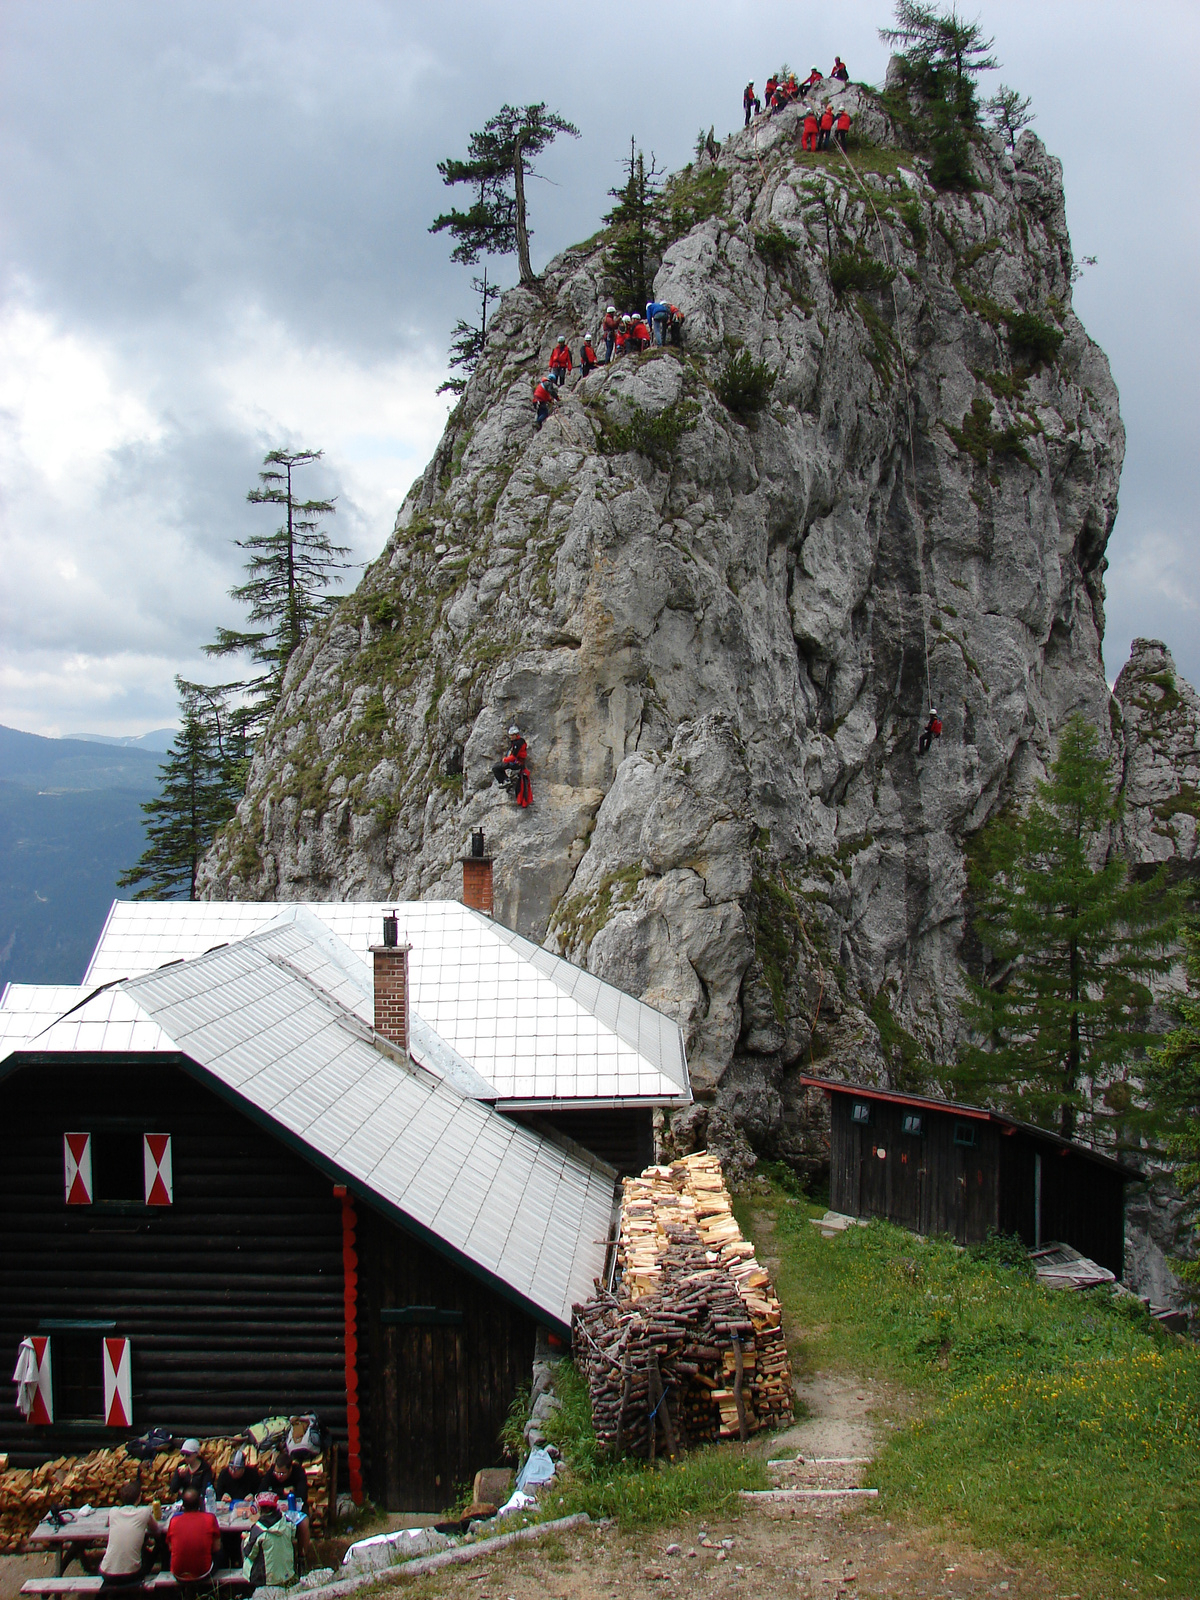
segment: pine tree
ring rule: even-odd
[[[517,254],[521,283],[536,282],[530,261],[525,184],[533,160],[561,133],[579,138],[579,129],[540,103],[518,108],[506,105],[479,130],[469,135],[467,160],[448,158],[437,165],[446,186],[468,184],[478,190],[478,197],[468,212],[454,209],[437,217],[430,228],[431,232],[449,231],[457,241],[451,258],[461,264],[474,265],[482,254]]]
[[[118,878],[118,887],[137,887],[134,899],[181,898],[195,899],[198,868],[221,825],[233,815],[245,779],[232,770],[215,735],[212,711],[192,685],[177,677],[182,724],[161,769],[160,791],[156,798],[144,804],[148,845],[136,865]]]
[[[1083,1116],[1095,1137],[1107,1119],[1126,1112],[1129,1097],[1110,1093],[1107,1106],[1101,1096],[1112,1081],[1124,1079],[1135,1056],[1152,1041],[1145,1024],[1152,997],[1148,979],[1170,968],[1179,901],[1161,873],[1140,883],[1108,842],[1117,811],[1095,729],[1077,715],[1067,724],[1049,777],[1024,815],[1002,817],[987,826],[977,842],[970,869],[975,931],[990,955],[987,981],[974,982],[966,1016],[985,1043],[965,1049],[954,1077],[960,1090],[1073,1138]]]
[[[459,368],[468,375],[473,372],[482,354],[486,341],[489,304],[500,296],[501,290],[496,284],[489,283],[486,264],[481,277],[472,277],[472,289],[480,296],[480,324],[476,326],[461,319],[456,323],[450,347],[451,359],[450,366]],[[449,391],[460,395],[467,386],[468,376],[452,376],[438,386],[438,393]]]
[[[972,189],[976,184],[971,160],[970,133],[980,122],[975,79],[983,72],[997,69],[998,63],[990,53],[995,41],[984,37],[978,23],[965,20],[953,7],[947,12],[915,0],[896,0],[896,26],[879,30],[880,39],[898,51],[906,83],[916,88],[925,104],[928,140],[932,156],[930,177],[938,187]]]
[[[618,204],[603,218],[615,232],[604,259],[607,289],[627,307],[641,311],[651,298],[653,277],[660,260],[664,229],[661,196],[661,172],[652,153],[649,165],[631,137],[630,156],[625,162],[626,180],[620,188],[608,191]]]
[[[1196,1232],[1200,1245],[1200,930],[1193,924],[1184,933],[1189,993],[1176,998],[1177,1026],[1165,1035],[1157,1048],[1150,1051],[1142,1078],[1157,1129],[1164,1135],[1163,1153],[1175,1163],[1175,1186],[1185,1202],[1185,1218]],[[1172,1263],[1175,1272],[1200,1299],[1200,1260],[1176,1258]]]
[[[317,519],[335,513],[333,500],[299,500],[294,493],[293,472],[322,458],[323,451],[270,451],[265,458],[259,486],[246,495],[251,503],[283,506],[286,518],[276,531],[237,541],[238,547],[251,553],[246,563],[248,581],[230,590],[231,596],[248,604],[250,621],[266,625],[257,632],[218,628],[216,641],[204,649],[209,656],[225,656],[245,652],[265,671],[252,679],[226,685],[212,693],[243,691],[250,697],[241,712],[243,731],[260,726],[279,699],[288,662],[332,602],[321,592],[333,582],[335,573],[346,569],[347,547],[333,545]]]
[[[1018,92],[1001,83],[998,93],[985,102],[985,108],[992,126],[1004,135],[1010,149],[1015,149],[1016,140],[1022,130],[1035,119],[1029,110],[1031,98],[1020,96]]]

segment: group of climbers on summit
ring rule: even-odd
[[[625,354],[638,353],[650,346],[681,345],[684,315],[678,306],[662,301],[653,300],[647,303],[644,314],[618,313],[614,305],[608,305],[601,324],[603,354],[598,356],[590,334],[585,335],[580,348],[580,371],[584,378],[598,365],[606,365]],[[559,399],[568,375],[574,370],[574,359],[566,334],[559,334],[550,355],[548,375],[537,382],[532,397],[536,430],[540,430],[552,407]]]
[[[794,74],[772,74],[766,81],[763,101],[757,97],[754,82],[749,82],[743,93],[744,125],[748,126],[753,118],[764,114],[769,115],[781,111],[797,99],[803,99],[824,80],[824,76],[815,64],[808,77],[798,84]],[[849,81],[849,72],[840,56],[836,56],[829,76],[846,85]]]

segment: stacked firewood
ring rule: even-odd
[[[168,1503],[170,1478],[183,1459],[178,1451],[162,1453],[146,1463],[129,1456],[123,1445],[76,1457],[59,1457],[33,1469],[11,1469],[0,1472],[0,1553],[18,1550],[52,1505],[69,1508],[87,1504],[99,1507],[117,1505],[121,1487],[137,1476],[144,1504],[156,1499]],[[336,1503],[336,1446],[324,1454],[305,1465],[309,1488],[308,1506],[314,1534],[326,1530]],[[215,1478],[237,1449],[244,1449],[248,1463],[256,1465],[255,1450],[240,1439],[216,1438],[202,1441],[202,1452]]]
[[[702,1152],[625,1180],[618,1250],[619,1280],[614,1294],[598,1289],[595,1298],[574,1308],[574,1356],[589,1383],[595,1431],[600,1443],[615,1454],[655,1455],[661,1445],[670,1455],[690,1444],[722,1437],[746,1437],[758,1428],[782,1426],[792,1419],[791,1378],[779,1303],[749,1241],[742,1237],[717,1158]]]

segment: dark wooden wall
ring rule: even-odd
[[[336,1438],[345,1441],[344,1320],[340,1206],[326,1177],[173,1065],[121,1065],[98,1059],[20,1069],[0,1081],[5,1138],[0,1171],[0,1354],[11,1372],[20,1340],[47,1319],[113,1322],[113,1333],[132,1339],[133,1431],[160,1424],[178,1434],[227,1435],[268,1414],[315,1409]],[[115,1118],[126,1135],[142,1131],[171,1133],[175,1204],[66,1206],[63,1187],[63,1132],[113,1130]],[[18,1465],[114,1443],[126,1435],[95,1420],[58,1421],[50,1429],[31,1429],[8,1402],[0,1410],[0,1447]],[[56,1392],[100,1413],[101,1333],[50,1332]]]
[[[481,1467],[504,1464],[498,1437],[518,1388],[529,1382],[537,1332],[534,1319],[438,1254],[399,1233],[381,1217],[358,1206],[360,1404],[363,1414],[364,1473],[373,1498],[389,1510],[443,1510]],[[407,1312],[410,1321],[389,1320],[388,1313]]]
[[[616,1169],[621,1176],[639,1174],[654,1161],[653,1110],[648,1108],[614,1108],[574,1111],[554,1111],[520,1118],[533,1126],[548,1126],[565,1135]]]
[[[831,1208],[853,1215],[879,1215],[922,1234],[948,1234],[962,1244],[985,1236],[989,1228],[998,1226],[999,1188],[998,1131],[983,1122],[970,1122],[979,1142],[973,1149],[954,1144],[955,1117],[926,1112],[921,1135],[904,1134],[901,1121],[909,1108],[885,1101],[870,1101],[871,1121],[864,1126],[851,1122],[853,1097],[835,1093],[831,1098]]]
[[[831,1209],[854,1215],[879,1215],[922,1234],[948,1234],[961,1244],[984,1240],[990,1227],[1017,1234],[1029,1248],[1035,1244],[1035,1162],[1040,1150],[1042,1171],[1041,1241],[1062,1240],[1120,1276],[1123,1271],[1123,1185],[1120,1176],[1080,1153],[1015,1129],[956,1116],[953,1111],[924,1111],[922,1135],[904,1134],[901,1121],[910,1108],[890,1102],[863,1099],[870,1107],[870,1123],[863,1125],[852,1122],[853,1095],[836,1093],[831,1096]],[[972,1149],[955,1144],[955,1126],[973,1127],[978,1142]]]

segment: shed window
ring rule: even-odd
[[[854,1124],[865,1125],[870,1122],[870,1104],[865,1102],[854,1102],[852,1108],[851,1120]]]
[[[964,1122],[956,1122],[954,1129],[954,1145],[973,1149],[978,1143],[977,1130],[973,1124]]]
[[[914,1136],[919,1136],[923,1134],[923,1114],[917,1113],[908,1113],[903,1116],[902,1123],[902,1132],[907,1135]]]

